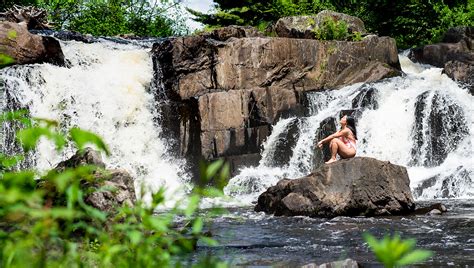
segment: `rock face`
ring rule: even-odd
[[[342,160],[324,166],[305,177],[293,180],[283,179],[259,196],[255,211],[262,211],[280,216],[294,216],[301,215],[313,217],[358,216],[396,215],[406,214],[414,210],[415,204],[409,186],[409,180],[406,168],[386,162],[364,157],[357,157],[352,159]]]
[[[64,65],[64,56],[58,41],[52,37],[48,37],[31,34],[25,25],[9,22],[0,22],[0,53],[7,55],[14,59],[14,64],[22,64],[41,63],[46,62],[58,65]]]
[[[315,39],[315,35],[314,32],[316,28],[321,26],[326,18],[330,18],[336,21],[343,21],[347,24],[349,33],[358,32],[365,35],[366,31],[363,21],[356,17],[350,16],[345,14],[327,10],[324,10],[316,15],[308,16],[296,16],[280,18],[275,25],[274,29],[276,33],[279,37],[296,38],[311,39]]]
[[[409,57],[415,61],[432,65],[442,68],[445,68],[444,72],[454,80],[468,87],[471,93],[474,94],[474,27],[470,26],[450,28],[445,34],[441,43],[428,45],[411,50]]]
[[[96,190],[86,194],[83,198],[87,204],[102,211],[113,213],[117,207],[127,204],[131,206],[135,205],[136,199],[134,181],[128,172],[122,169],[104,170],[105,166],[101,158],[100,153],[91,149],[87,149],[83,152],[78,152],[69,159],[58,164],[55,168],[56,171],[61,172],[68,168],[74,168],[86,165],[93,165],[103,170],[93,173],[94,181],[81,181],[81,188],[92,188]],[[61,198],[57,196],[53,187],[46,181],[41,181],[38,187],[48,189],[49,195],[53,202],[59,202]],[[96,191],[101,187],[105,190]]]
[[[257,164],[261,145],[270,132],[271,125],[281,118],[304,114],[304,95],[309,91],[339,88],[353,83],[372,81],[401,74],[395,42],[392,38],[369,36],[359,42],[324,41],[301,39],[253,37],[254,32],[250,30],[245,31],[239,28],[203,36],[194,36],[174,38],[155,44],[152,51],[156,76],[156,86],[168,100],[160,106],[169,117],[162,120],[162,124],[177,141],[174,149],[181,156],[195,157],[190,162],[197,162],[196,156],[210,160],[223,157],[236,160],[240,163]],[[212,39],[211,36],[221,36],[215,38],[226,42]],[[226,33],[232,33],[232,38]]]

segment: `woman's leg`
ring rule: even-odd
[[[355,156],[356,152],[354,148],[349,148],[340,140],[336,138],[335,138],[331,140],[330,145],[331,155],[331,159],[326,162],[326,164],[328,164],[336,161],[336,155],[338,154],[343,158],[350,158]]]

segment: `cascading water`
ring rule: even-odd
[[[280,120],[273,128],[273,132],[265,144],[259,166],[242,169],[238,175],[231,179],[225,190],[227,194],[237,197],[245,204],[249,204],[256,199],[258,195],[283,177],[294,178],[306,175],[315,167],[316,134],[325,119],[330,121],[339,118],[340,110],[355,110],[359,138],[357,155],[372,157],[407,166],[413,190],[416,198],[474,198],[474,161],[472,157],[474,140],[474,97],[442,73],[442,69],[413,63],[405,55],[400,55],[402,68],[406,75],[363,86],[359,84],[332,91],[308,93],[310,117],[302,118],[292,118]],[[277,154],[289,152],[289,162],[281,164],[282,156]],[[297,119],[298,123],[297,134],[291,126]],[[288,137],[297,139],[293,142],[282,142]]]
[[[172,194],[182,187],[187,176],[182,168],[184,164],[181,160],[171,159],[167,156],[167,143],[159,138],[161,128],[153,122],[157,116],[153,93],[150,87],[153,76],[152,60],[148,53],[149,49],[130,44],[126,45],[104,40],[98,43],[86,44],[75,42],[62,42],[62,48],[68,63],[68,67],[60,67],[48,64],[42,64],[4,68],[0,73],[5,86],[0,89],[2,100],[0,108],[3,111],[22,107],[28,109],[32,116],[57,120],[63,129],[76,126],[99,134],[109,146],[112,155],[104,159],[108,168],[120,167],[129,171],[135,179],[138,191],[143,184],[145,189],[153,191],[163,186]],[[71,156],[74,152],[72,148],[67,149],[63,155],[58,155],[50,142],[40,142],[34,157],[36,167],[40,170],[50,169],[59,162]],[[1,144],[8,146],[11,142],[11,127],[7,126],[0,134],[3,140]],[[3,152],[7,148],[1,148]]]

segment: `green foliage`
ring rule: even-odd
[[[243,1],[213,0],[216,4],[216,11],[208,15],[193,11],[191,12],[196,16],[195,20],[210,26],[224,26],[233,24],[258,26],[263,23],[270,24],[276,22],[280,17],[315,14],[324,9],[340,12],[359,17],[363,20],[368,31],[383,36],[389,36],[395,38],[399,48],[406,48],[439,41],[440,36],[452,26],[474,26],[474,0],[441,0],[437,1],[425,0],[354,0],[346,1],[324,0],[269,0],[261,1],[247,0]],[[353,36],[352,40],[357,41],[360,36]]]
[[[180,8],[179,2],[168,0],[96,0],[92,1],[86,0],[23,0],[24,4],[36,5],[45,9],[48,13],[50,20],[56,29],[74,31],[86,34],[91,34],[97,36],[112,36],[125,34],[129,34],[137,36],[161,37],[184,34],[188,32],[184,17]],[[14,4],[7,1],[4,7],[10,7]]]
[[[341,20],[337,21],[331,17],[326,17],[320,26],[316,26],[313,31],[316,39],[321,40],[346,40],[349,36],[348,28],[347,23]]]
[[[14,167],[23,156],[0,156],[0,267],[160,267],[181,266],[187,263],[198,241],[213,246],[217,244],[203,232],[207,219],[198,215],[199,204],[204,197],[223,193],[217,190],[209,190],[196,187],[187,199],[182,201],[185,206],[176,206],[158,213],[154,210],[163,206],[165,201],[165,189],[161,189],[152,195],[151,204],[145,204],[140,200],[132,207],[126,205],[116,208],[116,212],[108,214],[88,205],[84,199],[86,195],[103,189],[86,188],[87,183],[97,179],[97,174],[107,175],[105,171],[93,166],[82,166],[62,170],[49,170],[45,176],[34,170],[26,170],[16,171]],[[58,123],[50,120],[33,118],[29,118],[26,111],[1,114],[0,121],[13,120],[23,125],[24,129],[18,133],[20,143],[25,149],[32,150],[40,139],[50,140],[60,152],[67,142],[74,144],[80,149],[87,145],[93,145],[103,153],[108,153],[107,146],[97,135],[77,128],[70,130],[68,136],[63,136],[57,129]],[[229,168],[220,161],[203,168],[203,176],[213,177],[226,175]],[[192,267],[224,267],[227,265],[214,258],[204,258]],[[175,222],[181,217],[183,221]]]
[[[393,237],[385,236],[382,240],[378,240],[370,234],[364,233],[364,239],[372,250],[379,261],[387,268],[399,267],[413,264],[424,261],[433,255],[432,251],[415,249],[416,239],[410,239],[402,240],[398,234],[394,235]]]

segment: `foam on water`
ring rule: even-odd
[[[14,91],[22,105],[29,108],[32,116],[57,120],[66,128],[76,126],[99,134],[109,146],[111,153],[110,157],[104,157],[108,168],[123,168],[129,171],[135,179],[138,191],[144,184],[144,189],[154,191],[161,187],[166,187],[170,193],[178,192],[187,178],[183,170],[184,162],[167,157],[167,142],[159,138],[161,129],[154,121],[156,108],[153,94],[149,91],[153,75],[152,61],[147,49],[131,45],[121,45],[107,41],[91,44],[73,42],[62,42],[63,51],[69,64],[68,68],[45,64],[19,67],[1,72],[9,91]],[[36,153],[36,165],[39,170],[47,170],[74,153],[73,148],[69,148],[65,154],[59,155],[50,142],[41,142]]]
[[[402,68],[406,75],[371,84],[377,91],[378,108],[373,110],[367,109],[363,111],[357,126],[359,139],[357,155],[372,157],[408,167],[408,171],[413,190],[426,180],[438,176],[435,184],[426,189],[418,198],[424,199],[439,198],[443,185],[443,178],[453,175],[451,191],[456,198],[474,198],[474,187],[472,177],[474,173],[474,163],[472,157],[474,140],[474,97],[441,72],[443,70],[427,65],[414,64],[405,55],[399,55]],[[281,137],[283,132],[288,131],[288,124],[293,118],[280,120],[273,128],[273,132],[264,145],[263,154],[264,158],[257,167],[243,168],[238,175],[231,179],[226,189],[226,193],[248,205],[270,186],[274,185],[283,177],[296,178],[306,175],[314,168],[311,158],[316,131],[321,121],[330,116],[337,117],[340,110],[351,109],[352,99],[357,95],[360,84],[346,87],[339,90],[313,93],[308,95],[312,115],[305,120],[306,124],[301,126],[297,145],[293,148],[290,162],[287,166],[279,167],[272,167],[271,161],[277,145],[275,137]],[[466,122],[469,132],[466,138],[457,142],[458,146],[450,151],[446,159],[439,166],[429,167],[412,165],[412,150],[414,143],[415,106],[418,96],[426,92],[430,92],[431,99],[435,93],[453,102],[461,108],[466,118]],[[431,135],[426,133],[431,102],[427,100],[427,106],[423,111],[423,135]],[[421,148],[423,159],[429,153],[427,149],[428,144],[424,143]]]

